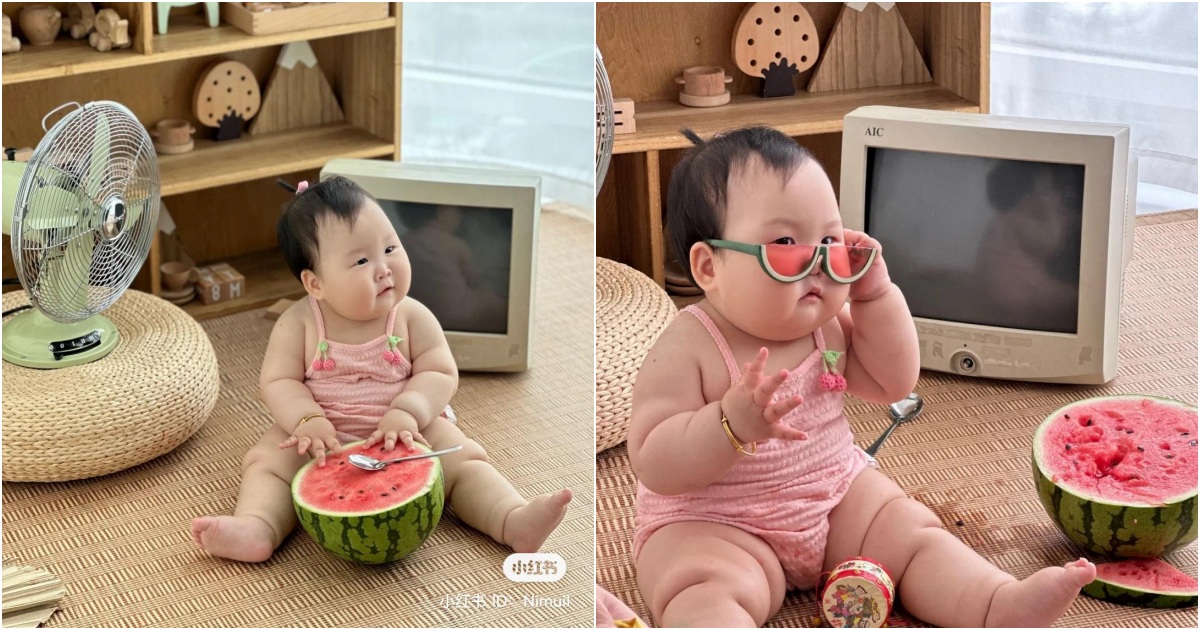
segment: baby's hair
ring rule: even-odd
[[[777,130],[763,126],[753,126],[720,133],[706,142],[690,129],[684,129],[680,132],[694,144],[673,169],[668,191],[667,208],[667,222],[668,238],[674,254],[690,280],[695,283],[689,264],[689,252],[695,243],[722,237],[730,175],[756,156],[770,169],[786,179],[813,157],[807,149]]]
[[[287,265],[296,278],[300,280],[303,270],[315,270],[319,251],[317,234],[320,221],[326,218],[336,218],[346,222],[353,227],[364,199],[374,200],[373,196],[350,179],[340,176],[333,176],[298,192],[285,206],[277,223],[277,239]]]

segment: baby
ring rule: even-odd
[[[919,363],[916,330],[902,293],[890,280],[877,240],[843,227],[831,183],[816,160],[794,141],[769,128],[749,128],[719,135],[707,143],[685,130],[694,145],[671,174],[668,204],[669,238],[679,260],[706,296],[664,330],[643,363],[634,390],[628,453],[639,480],[634,548],[639,589],[662,626],[759,626],[778,612],[788,588],[812,589],[821,572],[859,554],[881,563],[896,582],[899,600],[912,615],[938,626],[1044,626],[1058,618],[1095,574],[1095,566],[1085,560],[1041,570],[1021,582],[989,563],[940,526],[939,518],[872,466],[854,442],[843,409],[844,391],[880,404],[905,398],[918,379]]]
[[[438,450],[460,444],[463,449],[442,457],[447,501],[461,520],[517,552],[536,552],[562,519],[573,493],[568,489],[526,501],[490,463],[484,449],[455,426],[448,404],[458,385],[458,373],[442,328],[430,310],[407,295],[411,281],[411,266],[392,224],[372,196],[347,178],[333,177],[308,188],[303,181],[278,222],[277,237],[289,268],[309,294],[282,314],[271,333],[260,376],[260,394],[275,422],[244,458],[237,504],[233,516],[206,516],[191,521],[194,542],[209,554],[245,562],[267,560],[296,524],[289,486],[297,470],[313,457],[323,467],[328,455],[339,453],[343,442],[362,439],[391,451],[398,442],[410,447],[416,439]]]

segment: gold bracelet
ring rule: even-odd
[[[301,418],[301,419],[293,430],[293,432],[306,422],[314,418],[323,417],[324,413],[311,413]]]
[[[729,425],[727,417],[723,414],[722,415],[721,423],[733,447],[740,453],[751,456],[757,454],[757,442],[750,442],[751,450],[749,451],[744,450],[743,446],[734,435]]]

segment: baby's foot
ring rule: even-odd
[[[1062,615],[1078,595],[1081,588],[1095,579],[1096,573],[1095,565],[1083,558],[1062,567],[1051,567],[1043,569],[1022,581],[1006,583],[997,590],[992,600],[985,624],[989,627],[1048,627]]]
[[[274,533],[270,526],[261,519],[250,516],[207,516],[194,519],[191,523],[192,538],[201,549],[211,555],[244,562],[261,562],[266,560],[272,555],[274,548]]]
[[[537,497],[524,506],[516,508],[508,514],[504,526],[504,540],[515,552],[522,553],[537,552],[550,534],[562,520],[573,495],[570,489],[565,489],[558,492]]]

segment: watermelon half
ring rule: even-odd
[[[1115,396],[1087,399],[1060,408],[1044,420],[1035,433],[1033,444],[1033,473],[1041,502],[1058,527],[1074,542],[1093,553],[1113,557],[1157,557],[1197,539],[1197,408],[1172,400],[1142,396]]]
[[[361,453],[383,460],[430,451],[428,447],[417,443],[412,451],[399,443],[392,452],[384,452],[380,443],[365,450],[361,441],[344,445],[342,454],[326,458],[326,467],[320,468],[314,459],[298,471],[292,483],[292,496],[299,523],[323,548],[344,559],[367,564],[380,564],[400,559],[417,549],[435,529],[443,512],[444,484],[441,461],[437,457],[392,464],[379,471],[366,471],[352,465],[346,460],[350,454]]]
[[[1132,559],[1121,561],[1097,564],[1097,578],[1080,591],[1089,596],[1116,604],[1160,608],[1186,608],[1197,606],[1197,579],[1158,559]]]

